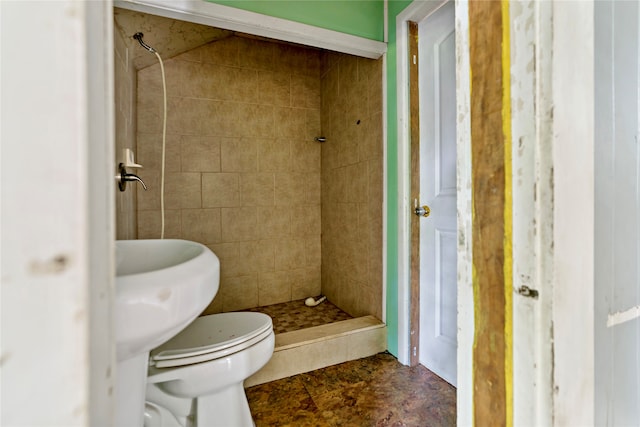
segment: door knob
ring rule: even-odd
[[[428,217],[430,214],[430,208],[426,205],[422,205],[424,206],[416,206],[414,210],[414,214],[417,216]]]

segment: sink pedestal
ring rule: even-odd
[[[116,410],[115,408],[114,426],[137,426],[142,427],[144,420],[145,394],[149,354],[150,353],[146,352],[117,363],[117,370],[115,386]]]
[[[160,240],[132,240],[116,241],[116,270],[115,329],[117,365],[116,369],[114,425],[142,427],[144,420],[145,396],[149,351],[170,339],[190,324],[207,306],[215,296],[219,288],[220,266],[218,258],[210,249],[199,243],[183,240],[164,239]]]

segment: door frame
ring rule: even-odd
[[[513,271],[510,279],[513,287],[513,335],[528,331],[529,349],[523,336],[515,339],[511,369],[504,373],[512,387],[512,405],[508,419],[516,426],[535,419],[550,425],[593,424],[593,412],[583,410],[592,406],[594,396],[593,271],[583,265],[593,265],[594,218],[593,73],[593,1],[569,4],[527,1],[516,4],[503,3],[508,18],[511,47],[508,66],[511,74],[512,131],[513,135],[511,172],[513,232]],[[473,368],[471,355],[474,343],[474,312],[472,246],[471,142],[470,137],[469,15],[467,2],[456,1],[457,100],[458,108],[457,148],[458,196],[458,378],[457,400],[459,425],[473,425]],[[407,21],[419,21],[438,7],[443,1],[413,1],[396,19],[398,122],[398,334],[399,360],[407,365],[410,360],[410,178],[407,43]],[[540,291],[536,310],[531,310],[531,299],[514,292],[523,284]],[[532,137],[529,147],[522,153],[516,135]],[[537,221],[536,230],[542,231],[531,237],[531,220]],[[532,364],[537,367],[534,375],[523,372]],[[528,111],[519,110],[518,102],[523,100]],[[537,109],[540,105],[548,109],[549,116]],[[532,54],[540,65],[532,67]],[[536,259],[528,261],[533,249]]]
[[[456,2],[455,9],[456,51],[457,62],[456,71],[456,99],[458,114],[457,137],[457,169],[458,243],[458,324],[457,391],[458,425],[472,425],[472,357],[464,357],[471,354],[473,343],[473,305],[471,235],[471,167],[470,144],[470,75],[463,70],[469,70],[468,42],[468,15],[466,2]],[[413,2],[396,17],[398,140],[398,192],[400,200],[398,214],[398,360],[405,364],[410,364],[412,351],[411,340],[411,305],[411,209],[412,205],[411,188],[410,108],[409,97],[409,68],[407,60],[409,49],[408,22],[420,22],[445,4],[448,0],[418,1]],[[459,212],[470,212],[464,216]]]
[[[2,44],[2,83],[16,82],[3,86],[2,105],[12,106],[2,111],[3,138],[2,179],[2,381],[3,403],[1,422],[10,425],[39,425],[112,426],[114,368],[116,361],[112,319],[115,263],[113,246],[115,205],[113,151],[113,23],[111,2],[82,2],[67,0],[34,5],[27,2],[1,2],[2,24],[1,34],[5,41],[19,41],[19,45]],[[38,52],[35,56],[25,55],[26,51]],[[43,348],[47,349],[46,361],[42,356]],[[30,412],[27,405],[39,408]]]
[[[420,49],[423,40],[418,40],[420,33],[424,34],[424,29],[430,25],[425,21],[442,9],[445,5],[450,4],[453,8],[453,2],[441,2],[433,10],[427,11],[426,15],[418,21],[407,20],[408,54],[404,60],[408,64],[409,76],[409,121],[410,133],[409,137],[410,151],[410,200],[414,202],[410,209],[416,208],[418,203],[426,203],[425,194],[422,187],[423,181],[421,174],[422,149],[428,141],[423,141],[423,118],[422,107],[424,107],[423,96],[419,89],[420,84],[426,80],[419,69],[423,61]],[[421,341],[424,320],[421,316],[424,299],[423,293],[421,269],[422,261],[422,227],[426,226],[421,217],[410,214],[410,283],[410,312],[409,316],[410,336],[410,366],[414,366],[420,363],[421,347],[425,343]]]

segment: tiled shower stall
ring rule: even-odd
[[[137,172],[150,189],[145,191],[138,189],[117,194],[117,238],[160,238],[160,191],[163,99],[160,67],[156,59],[131,41],[134,25],[156,29],[155,40],[151,32],[144,39],[152,46],[160,40],[170,47],[172,38],[192,41],[188,49],[166,48],[170,55],[163,55],[168,95],[165,180],[165,238],[189,239],[207,245],[221,259],[221,290],[203,314],[240,310],[292,301],[321,294],[353,317],[370,315],[382,319],[382,213],[383,175],[382,116],[382,60],[373,60],[229,32],[124,10],[116,9],[116,106],[117,162],[123,147],[134,149],[137,162],[145,166]],[[321,136],[327,139],[323,144],[314,139]]]

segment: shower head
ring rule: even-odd
[[[151,47],[144,42],[143,39],[143,33],[139,32],[138,32],[132,37],[135,39],[139,42],[141,46],[147,50],[152,53],[156,53],[156,50]]]

